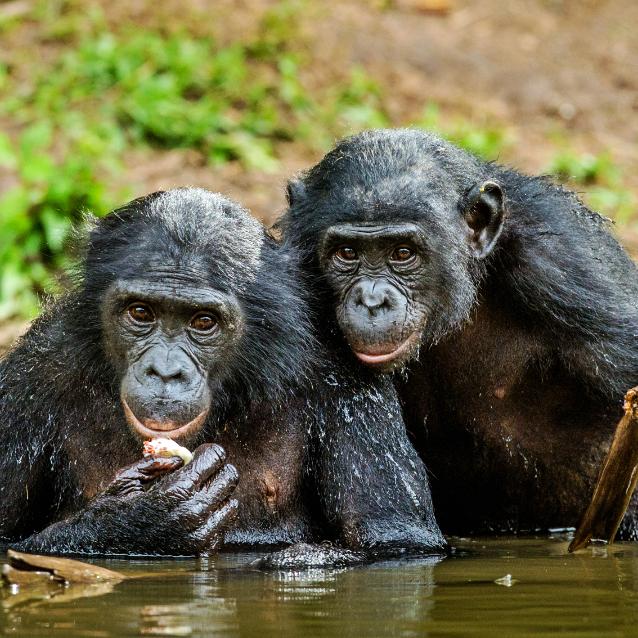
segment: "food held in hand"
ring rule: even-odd
[[[148,457],[155,456],[167,458],[176,456],[182,459],[185,465],[191,462],[193,455],[188,449],[180,445],[173,440],[168,438],[156,438],[156,439],[145,441],[143,445],[143,456]]]

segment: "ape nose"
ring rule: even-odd
[[[186,370],[179,358],[173,358],[169,354],[161,360],[156,356],[150,361],[145,370],[146,376],[154,379],[158,379],[165,384],[176,381],[183,382],[186,380]]]
[[[380,312],[390,308],[391,306],[390,300],[385,287],[374,282],[362,282],[358,287],[356,293],[356,301],[357,305],[362,306],[367,309],[368,313],[374,317]]]

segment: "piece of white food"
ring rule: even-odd
[[[166,458],[175,456],[180,457],[183,461],[184,465],[190,463],[193,457],[192,453],[186,448],[180,445],[173,440],[168,438],[158,438],[143,442],[143,457],[157,456]]]

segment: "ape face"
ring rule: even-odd
[[[469,155],[438,139],[415,131],[382,131],[366,133],[343,141],[299,181],[290,182],[288,189],[290,209],[282,222],[288,237],[302,247],[314,247],[315,253],[307,259],[315,264],[333,296],[335,318],[342,334],[360,363],[385,372],[399,367],[417,355],[421,345],[435,342],[467,319],[476,297],[477,284],[482,268],[478,263],[491,252],[501,232],[504,215],[503,194],[498,184],[481,174],[481,165]]]
[[[302,304],[288,284],[293,279],[281,264],[277,245],[265,233],[263,227],[238,204],[202,189],[179,189],[150,195],[135,201],[98,222],[90,236],[86,263],[87,303],[77,315],[89,330],[99,323],[104,351],[117,375],[123,412],[132,431],[140,438],[169,437],[191,446],[208,422],[213,428],[220,424],[228,405],[256,399],[272,402],[307,366],[308,327]],[[280,352],[290,353],[290,360],[282,364]]]
[[[175,269],[147,273],[144,279],[116,282],[106,296],[102,320],[109,352],[121,374],[121,399],[126,418],[133,431],[144,440],[161,436],[181,440],[192,438],[203,425],[211,408],[211,385],[222,372],[223,364],[235,356],[235,345],[242,332],[243,320],[239,302],[234,295],[220,291],[190,277],[181,276],[176,282]]]
[[[495,224],[496,232],[500,232],[502,216],[500,187],[492,182],[484,182],[471,189],[463,203],[464,213],[450,219],[447,228],[442,228],[435,215],[401,223],[386,222],[382,224],[366,221],[337,224],[329,227],[324,233],[318,250],[320,268],[335,296],[336,319],[342,332],[356,357],[366,365],[382,371],[391,370],[401,366],[418,354],[421,343],[438,339],[467,316],[475,291],[472,280],[471,257],[480,258],[489,253],[496,239],[495,231],[488,228],[495,214],[498,218]]]
[[[322,271],[336,296],[336,315],[339,325],[355,356],[364,364],[381,368],[390,368],[406,361],[418,348],[428,317],[428,272],[433,266],[429,261],[422,231],[416,224],[407,223],[394,225],[364,225],[342,224],[328,227],[320,249]]]

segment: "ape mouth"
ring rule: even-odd
[[[139,436],[145,440],[157,438],[169,438],[175,440],[196,432],[202,427],[209,412],[208,408],[203,411],[192,420],[184,424],[177,423],[172,420],[159,421],[148,419],[140,420],[132,411],[123,396],[121,400],[127,422]]]
[[[420,337],[419,331],[416,331],[398,345],[393,344],[389,344],[380,347],[376,350],[365,352],[352,349],[355,356],[364,364],[373,366],[387,364],[402,358],[411,349],[414,344]]]

